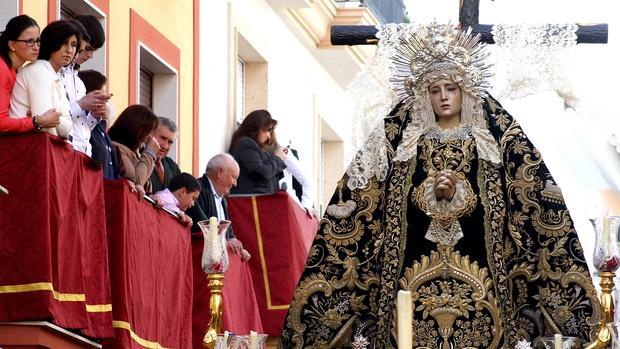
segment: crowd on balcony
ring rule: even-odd
[[[150,108],[138,104],[128,106],[116,117],[106,88],[107,78],[99,71],[79,69],[105,44],[105,32],[97,18],[89,15],[81,15],[69,20],[53,21],[41,30],[36,21],[27,15],[21,15],[10,19],[0,37],[0,133],[46,132],[61,138],[79,152],[84,154],[100,165],[103,177],[108,180],[125,179],[139,199],[148,194],[157,204],[177,214],[181,223],[192,226],[192,231],[199,231],[196,222],[215,216],[222,220],[228,219],[225,196],[229,194],[271,194],[279,190],[288,190],[311,217],[317,217],[314,205],[312,182],[304,173],[293,149],[278,144],[275,133],[277,122],[266,109],[250,112],[233,135],[229,151],[215,156],[208,163],[205,174],[198,179],[180,170],[176,162],[168,155],[178,133],[177,126],[168,118],[156,115]],[[229,247],[246,261],[250,256],[230,227],[227,233]]]

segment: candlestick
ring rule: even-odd
[[[413,336],[412,333],[413,322],[412,296],[410,291],[399,290],[397,296],[397,325],[398,349],[411,349]]]

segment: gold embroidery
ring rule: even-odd
[[[400,282],[401,288],[412,292],[415,313],[414,318],[414,348],[498,348],[503,332],[498,301],[493,294],[493,283],[486,268],[480,268],[476,261],[470,262],[469,257],[461,255],[450,246],[439,246],[439,252],[433,250],[429,256],[422,256],[421,261],[414,262],[411,268],[407,268]],[[441,346],[437,340],[437,333],[441,340]]]

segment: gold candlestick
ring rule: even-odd
[[[601,304],[600,302],[602,316],[599,325],[599,330],[596,337],[596,340],[587,347],[587,349],[604,348],[610,344],[612,337],[612,328],[614,321],[614,306],[612,294],[612,290],[614,286],[614,282],[615,272],[600,272],[601,282],[600,280],[601,292]]]
[[[221,332],[222,320],[222,309],[223,305],[222,300],[222,291],[224,280],[224,273],[214,273],[212,274],[208,274],[207,278],[209,281],[208,285],[210,292],[210,319],[205,336],[203,340],[203,345],[208,348],[213,349],[215,346],[217,339],[217,335]]]

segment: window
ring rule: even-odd
[[[138,103],[149,107],[157,116],[166,117],[173,121],[179,126],[178,117],[178,72],[163,59],[156,54],[143,43],[139,42],[139,79],[137,95],[138,99]],[[177,140],[172,147],[169,154],[170,157],[177,161]]]
[[[320,121],[321,132],[320,159],[319,188],[320,188],[318,201],[322,212],[330,200],[344,169],[343,167],[344,161],[344,145],[342,140],[334,130],[325,120],[321,118]]]
[[[147,69],[142,67],[140,69],[140,85],[139,92],[140,90],[139,104],[146,106],[152,109],[153,107],[153,73]]]
[[[0,16],[0,31],[3,31],[8,21],[19,14],[19,0],[15,0],[11,1],[2,1],[0,7],[1,7]]]
[[[77,15],[66,3],[62,3],[61,5],[60,12],[60,18],[63,20],[67,20],[75,18]]]
[[[235,107],[237,125],[241,124],[246,115],[245,108],[245,63],[241,57],[237,57],[236,66],[236,82],[235,86],[236,90],[235,99]]]
[[[256,49],[239,33],[237,33],[237,58],[235,64],[235,95],[234,93],[235,110],[234,114],[236,118],[237,123],[241,123],[242,121],[249,112],[259,109],[268,109],[268,63]]]
[[[165,117],[175,122],[180,130],[184,127],[179,124],[179,93],[180,55],[180,49],[134,10],[130,8],[130,40],[129,63],[129,104],[143,103],[147,104],[150,99],[151,108],[157,116]],[[178,162],[178,155],[179,135],[168,155]]]
[[[106,21],[107,15],[103,10],[95,6],[91,1],[81,0],[60,0],[60,6],[57,10],[58,18],[65,20],[74,18],[79,15],[92,15],[98,19],[107,35]],[[103,47],[97,50],[92,59],[83,64],[81,69],[85,70],[90,69],[98,71],[107,76],[107,66],[106,62],[107,56],[107,37],[106,42]]]

